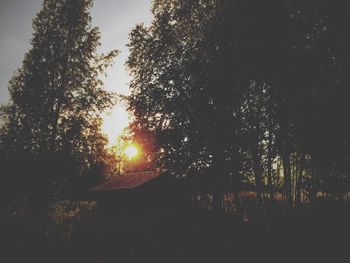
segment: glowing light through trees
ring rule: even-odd
[[[137,157],[139,153],[139,150],[137,146],[133,145],[130,145],[126,147],[124,151],[125,154],[129,160],[133,159]]]
[[[103,133],[107,135],[108,141],[108,146],[112,146],[112,145],[116,144],[117,138],[122,135],[125,128],[128,127],[129,121],[129,115],[124,106],[122,105],[117,105],[108,113],[103,115],[103,122],[102,129]]]

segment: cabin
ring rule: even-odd
[[[182,184],[178,182],[172,177],[160,171],[143,171],[141,172],[134,172],[112,177],[101,184],[96,186],[89,191],[89,197],[97,202],[99,208],[110,210],[121,209],[134,210],[159,208],[180,207],[186,199],[186,192],[182,186]]]

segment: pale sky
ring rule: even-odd
[[[117,49],[121,51],[120,55],[116,58],[115,64],[108,72],[108,76],[105,82],[107,89],[111,90],[124,94],[128,94],[128,87],[129,77],[125,70],[124,64],[128,56],[128,50],[126,46],[128,42],[128,34],[135,24],[142,22],[149,25],[151,19],[151,0],[95,0],[91,12],[93,19],[93,26],[99,26],[102,38],[102,45],[99,51],[103,52],[107,52],[113,49]],[[42,0],[0,0],[0,104],[6,104],[9,98],[7,88],[8,82],[17,68],[20,67],[25,53],[29,50],[32,31],[31,22],[41,7]],[[112,112],[104,116],[105,121],[103,127],[104,132],[107,134],[112,144],[116,137],[127,124],[128,120],[124,108],[118,104]]]

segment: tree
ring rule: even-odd
[[[227,28],[233,18],[225,8],[231,5],[221,6],[217,2],[177,1],[155,1],[153,8],[154,20],[150,29],[140,25],[135,28],[130,35],[130,45],[131,54],[127,64],[133,78],[131,84],[132,93],[129,99],[130,108],[135,114],[137,121],[155,133],[161,150],[159,154],[168,170],[180,177],[186,177],[192,174],[209,173],[212,178],[212,185],[214,208],[218,210],[222,210],[222,201],[223,179],[225,175],[227,148],[231,142],[233,132],[232,109],[235,100],[230,100],[236,91],[230,86],[233,82],[231,75],[227,74],[230,65],[225,52],[232,43],[230,34],[229,40],[223,36],[228,32],[224,30],[215,31],[221,27]],[[216,91],[219,86],[220,92]],[[224,18],[222,22],[220,17]]]
[[[319,191],[332,192],[335,196],[335,189],[344,189],[336,195],[341,196],[345,188],[339,187],[349,174],[349,124],[344,115],[348,108],[345,102],[348,98],[347,88],[348,51],[345,47],[349,40],[344,25],[349,21],[344,12],[349,7],[345,0],[335,3],[328,1],[276,1],[239,0],[193,1],[184,0],[162,1],[154,1],[153,11],[154,19],[150,27],[139,25],[131,32],[129,45],[131,52],[127,65],[132,77],[129,107],[136,115],[135,126],[150,130],[154,134],[159,146],[158,153],[168,170],[178,176],[207,175],[211,178],[211,187],[214,209],[222,209],[222,194],[226,189],[227,184],[234,184],[236,191],[240,191],[241,179],[254,182],[261,209],[266,195],[272,200],[276,191],[283,191],[287,211],[308,194],[310,203]],[[342,116],[340,121],[334,116]]]
[[[269,77],[276,70],[278,61],[272,61],[265,63],[276,50],[280,50],[279,42],[274,43],[275,35],[281,32],[279,11],[283,10],[284,6],[273,0],[263,4],[256,1],[245,2],[217,0],[219,1],[155,1],[154,6],[154,20],[150,29],[139,25],[131,34],[130,46],[131,52],[128,64],[133,80],[131,84],[132,94],[129,99],[130,109],[134,111],[137,119],[141,124],[155,130],[169,169],[178,174],[205,173],[211,175],[214,208],[222,209],[222,193],[225,187],[225,180],[239,184],[240,159],[241,119],[245,113],[241,111],[246,93],[250,92],[250,83],[258,82],[267,87],[272,81]],[[257,12],[250,8],[253,4],[258,5]],[[272,8],[275,4],[278,8],[277,12]],[[268,19],[264,19],[266,11]]]
[[[101,112],[112,105],[114,101],[114,95],[106,91],[100,78],[118,52],[112,51],[106,55],[98,55],[96,51],[100,43],[100,34],[97,27],[92,27],[89,11],[93,4],[93,0],[44,0],[42,8],[33,21],[34,34],[31,43],[32,47],[25,56],[22,65],[15,74],[9,84],[10,103],[1,109],[3,119],[2,133],[3,143],[2,160],[11,159],[15,163],[25,162],[30,164],[30,170],[20,169],[15,172],[13,167],[9,167],[8,173],[23,173],[23,177],[35,190],[48,188],[39,185],[50,185],[54,182],[71,180],[75,176],[83,174],[94,161],[90,159],[96,156],[94,142],[100,135],[98,118]],[[104,147],[99,146],[97,150],[102,151]]]

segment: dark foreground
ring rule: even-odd
[[[215,216],[204,210],[189,206],[185,209],[146,209],[115,211],[103,211],[98,209],[77,219],[72,225],[57,229],[55,234],[40,235],[45,224],[38,224],[36,219],[19,219],[1,224],[1,251],[0,262],[89,262],[93,263],[112,262],[243,262],[265,262],[269,260],[283,262],[315,262],[319,260],[326,262],[348,262],[350,258],[349,244],[350,240],[350,212],[348,204],[339,203],[323,205],[282,216],[274,216],[271,222],[271,232],[267,234],[262,225],[258,223],[244,223],[232,216]],[[69,231],[70,235],[62,235],[61,231]]]

